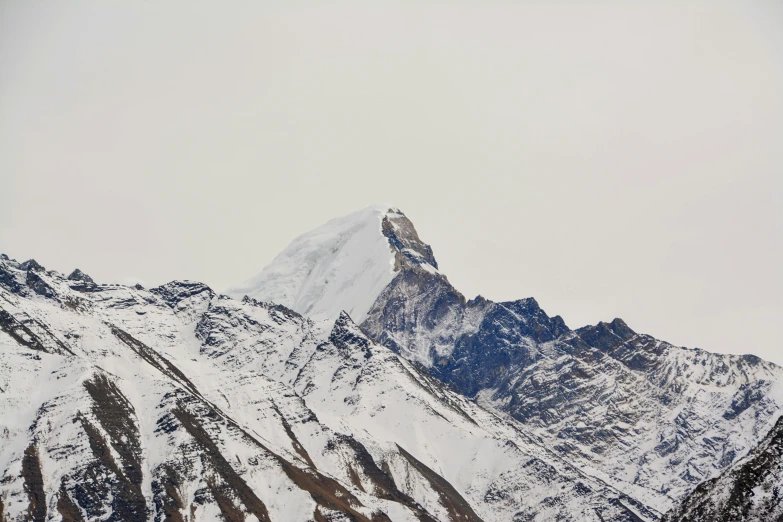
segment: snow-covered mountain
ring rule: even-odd
[[[347,307],[338,288],[350,288],[356,273],[339,269],[340,247],[336,241],[335,222],[344,230],[361,230],[363,235],[349,234],[352,266],[363,266],[370,274],[383,274],[358,306],[347,296],[364,332],[373,340],[389,348],[460,393],[497,412],[515,420],[540,437],[546,447],[582,469],[660,511],[666,511],[703,481],[715,477],[760,442],[783,410],[783,369],[756,357],[724,355],[678,347],[634,331],[620,319],[571,331],[560,316],[549,317],[532,298],[499,304],[480,297],[468,301],[438,270],[431,248],[420,240],[412,224],[398,209],[375,207],[344,217],[297,239],[243,290],[260,299],[275,299],[304,313]],[[307,269],[292,278],[292,273],[302,251],[308,252]]]
[[[0,521],[355,521],[654,521],[669,511],[669,520],[731,520],[737,509],[751,518],[779,499],[780,479],[779,418],[783,412],[783,369],[752,356],[728,356],[674,346],[634,331],[620,319],[572,331],[560,317],[547,315],[532,298],[498,303],[479,297],[468,301],[439,270],[431,249],[419,238],[410,220],[397,208],[373,207],[335,220],[297,239],[254,279],[221,296],[199,282],[177,281],[153,289],[99,284],[77,269],[67,277],[32,260],[20,263],[0,255]]]
[[[511,520],[652,521],[661,515],[654,508],[574,466],[516,421],[508,420],[457,394],[392,350],[372,342],[344,312],[334,320],[313,321],[281,305],[217,295],[202,283],[176,281],[154,289],[98,284],[79,270],[66,277],[33,261],[22,263],[0,257],[0,520],[7,521],[320,521],[507,521]]]

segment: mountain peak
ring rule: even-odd
[[[229,295],[240,299],[245,295],[260,300],[281,304],[301,314],[316,318],[337,319],[343,310],[360,324],[379,295],[402,268],[423,269],[437,274],[437,265],[430,247],[421,241],[411,221],[398,208],[388,205],[374,205],[345,216],[333,219],[321,226],[296,238],[257,276],[238,286],[228,290]]]
[[[606,350],[611,349],[618,345],[630,340],[637,335],[621,318],[616,318],[609,323],[601,321],[596,325],[591,325],[585,326],[576,330],[577,335],[590,345]]]
[[[46,269],[41,265],[34,259],[29,259],[19,265],[22,270],[26,270],[43,271]]]
[[[338,347],[344,347],[348,345],[359,345],[363,347],[369,346],[370,341],[367,337],[346,312],[341,311],[338,318],[333,327],[328,340]]]
[[[75,281],[81,281],[87,283],[94,283],[94,280],[88,275],[82,271],[77,267],[67,278],[68,280]]]

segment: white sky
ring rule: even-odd
[[[725,352],[754,353],[783,364],[783,2],[693,2],[336,2],[328,6],[313,2],[31,2],[0,0],[0,251],[65,272],[78,266],[100,281],[140,280],[151,285],[173,279],[196,278],[220,290],[259,272],[293,237],[334,217],[377,202],[390,202],[406,212],[433,248],[443,271],[469,298],[478,293],[499,301],[534,295],[550,315],[561,314],[571,328],[621,316],[635,329],[678,344]]]

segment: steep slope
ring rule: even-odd
[[[572,331],[559,316],[549,317],[533,298],[498,303],[479,297],[467,301],[437,269],[431,249],[425,245],[417,250],[426,252],[426,263],[395,263],[395,272],[364,314],[357,314],[368,337],[400,354],[453,389],[491,409],[523,423],[555,451],[589,473],[664,512],[701,482],[717,475],[759,442],[783,409],[783,369],[752,356],[730,356],[677,347],[643,334],[637,334],[620,319]],[[385,233],[374,213],[367,228],[375,231],[376,240]],[[291,295],[301,292],[296,280],[280,281]],[[406,235],[423,244],[406,218]],[[317,235],[307,234],[309,249],[318,250]],[[349,220],[365,219],[367,215],[356,212]],[[394,241],[388,240],[392,252],[400,252]],[[345,279],[336,269],[335,281]],[[397,209],[385,211],[402,216]],[[384,270],[390,258],[383,257]]]
[[[515,423],[504,420],[451,391],[390,350],[373,342],[343,313],[334,324],[310,320],[285,307],[248,298],[241,301],[217,295],[200,283],[176,282],[153,289],[98,284],[79,271],[66,278],[35,263],[17,263],[4,257],[0,266],[0,520],[160,520],[385,521],[656,520],[660,513],[571,466]]]
[[[747,522],[763,520],[779,522],[783,520],[783,417],[780,417],[773,428],[755,449],[719,477],[703,483],[678,506],[664,517],[664,522]]]

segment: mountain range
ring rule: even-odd
[[[420,239],[411,221],[396,207],[374,206],[331,221],[296,239],[257,276],[221,294],[198,282],[176,281],[154,288],[100,284],[78,269],[66,276],[35,261],[0,260],[0,520],[227,521],[533,521],[759,520],[763,515],[781,516],[781,415],[783,411],[783,369],[752,355],[735,356],[679,347],[636,332],[620,318],[575,330],[543,311],[533,297],[507,302],[465,298],[440,271],[431,247]]]

